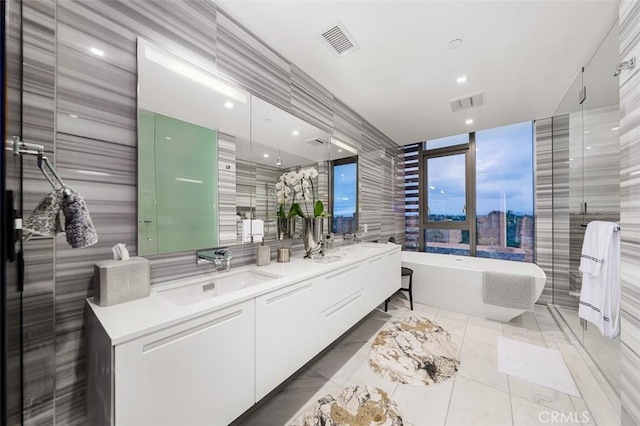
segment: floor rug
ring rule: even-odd
[[[393,320],[383,327],[376,337],[369,353],[369,365],[376,374],[387,380],[403,384],[418,385],[429,385],[445,381],[457,373],[460,363],[458,350],[452,340],[450,334],[437,324],[423,317],[409,315],[400,320]]]
[[[345,388],[321,398],[307,410],[291,422],[288,426],[315,426],[319,425],[330,426],[402,426],[403,422],[397,406],[387,393],[379,388],[362,386],[355,386]]]
[[[572,396],[581,398],[577,388],[560,352],[556,350],[514,340],[499,336],[498,341],[498,367],[499,371]]]

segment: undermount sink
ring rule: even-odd
[[[202,301],[211,298],[281,278],[279,275],[271,274],[254,270],[248,270],[234,273],[222,273],[218,276],[206,280],[202,280],[194,283],[170,285],[165,288],[155,290],[161,295],[167,298],[178,305],[186,305]]]
[[[379,249],[379,245],[377,243],[375,246],[371,245],[367,245],[366,243],[355,244],[350,246],[342,247],[340,251],[347,254],[362,255],[366,255],[376,251]]]

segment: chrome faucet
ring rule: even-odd
[[[343,241],[346,242],[350,242],[353,244],[360,242],[361,242],[358,237],[356,233],[344,233],[342,237]]]
[[[216,271],[224,271],[228,272],[231,267],[231,262],[232,256],[229,252],[229,250],[226,246],[222,248],[212,249],[213,250],[200,251],[196,253],[197,263],[199,265],[204,264],[208,264],[212,263],[215,265]]]

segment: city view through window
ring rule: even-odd
[[[449,254],[470,255],[470,239],[475,237],[476,256],[530,262],[534,262],[534,199],[533,176],[533,122],[524,122],[517,124],[475,132],[475,146],[476,154],[474,187],[470,195],[475,201],[475,216],[467,219],[476,223],[475,236],[470,235],[470,229],[446,229],[446,224],[437,228],[429,227],[428,223],[463,222],[467,221],[465,174],[467,172],[463,154],[427,158],[426,169],[428,222],[424,228],[424,251]],[[415,220],[415,212],[410,212],[407,218],[407,227],[411,220]],[[426,146],[443,146],[428,141]]]
[[[356,159],[354,158],[346,162],[333,164],[333,173],[332,177],[333,185],[333,201],[332,224],[332,232],[340,234],[349,233],[353,233],[357,231],[356,215],[357,191],[357,166]]]

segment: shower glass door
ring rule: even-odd
[[[618,29],[616,23],[609,33],[588,65],[581,70],[560,105],[553,118],[553,253],[553,302],[563,319],[611,386],[603,386],[613,405],[619,407],[620,371],[619,338],[613,340],[602,336],[596,325],[580,319],[578,313],[582,283],[582,274],[579,269],[581,253],[586,226],[593,220],[616,222],[620,221],[620,147],[619,129],[620,123],[618,78],[612,75],[618,61]]]

